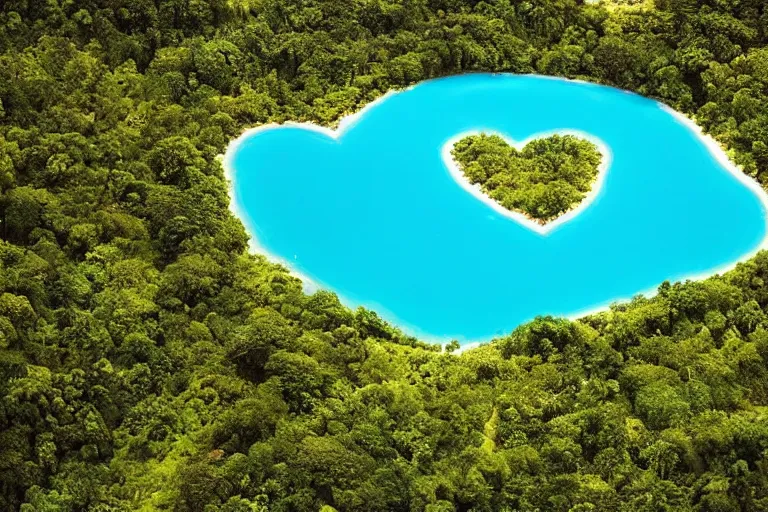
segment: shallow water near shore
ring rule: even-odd
[[[408,332],[436,340],[483,340],[507,332],[523,322],[544,314],[572,316],[656,288],[661,282],[711,274],[753,254],[766,240],[766,198],[755,184],[729,170],[724,158],[689,126],[657,102],[616,89],[578,82],[534,76],[475,74],[428,81],[382,99],[334,132],[294,124],[255,130],[232,143],[225,161],[232,184],[232,203],[260,249],[321,286],[336,292],[348,305],[367,305]],[[558,131],[581,132],[605,144],[611,160],[590,203],[553,228],[540,233],[473,196],[453,177],[442,153],[445,143],[459,134],[478,130],[500,133],[517,142]]]

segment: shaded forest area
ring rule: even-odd
[[[471,71],[502,71],[578,77],[637,91],[686,112],[724,144],[749,176],[768,183],[768,8],[763,0],[660,0],[634,5],[583,5],[575,0],[209,0],[4,0],[0,10],[0,510],[32,512],[165,510],[217,512],[276,511],[713,511],[768,511],[768,252],[722,276],[688,284],[662,284],[656,298],[635,300],[578,322],[542,317],[485,346],[458,354],[419,342],[387,325],[372,311],[346,309],[332,293],[303,294],[299,280],[246,250],[247,234],[228,210],[227,188],[218,155],[244,128],[269,121],[306,120],[329,124],[389,89],[431,77]]]

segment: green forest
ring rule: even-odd
[[[653,299],[639,297],[577,322],[543,316],[488,344],[462,352],[421,342],[384,323],[372,310],[346,308],[328,291],[305,295],[298,279],[247,250],[248,234],[231,212],[219,154],[247,127],[291,119],[330,124],[388,90],[433,77],[479,70],[566,76],[630,89],[687,113],[720,142],[748,175],[768,185],[768,6],[764,0],[660,0],[589,3],[567,0],[3,0],[0,11],[0,510],[29,512],[110,511],[246,512],[351,511],[758,512],[768,510],[768,251],[722,275],[698,282],[662,283]]]
[[[521,212],[542,224],[552,220],[578,205],[590,190],[598,174],[602,156],[596,145],[589,141],[573,135],[554,135],[530,141],[519,151],[507,143],[501,136],[481,133],[465,137],[456,142],[451,152],[461,171],[470,183],[480,185],[482,191],[508,210]]]

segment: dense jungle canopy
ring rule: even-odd
[[[573,0],[6,0],[0,3],[0,510],[32,512],[107,511],[548,511],[552,512],[768,511],[768,252],[719,277],[688,283],[663,283],[654,299],[639,298],[578,322],[542,317],[486,345],[457,354],[406,336],[365,309],[349,310],[329,291],[305,295],[299,281],[282,268],[247,252],[247,233],[228,209],[227,187],[218,155],[243,129],[269,121],[308,120],[328,125],[388,90],[433,77],[480,70],[571,76],[637,91],[687,113],[722,143],[749,176],[768,184],[768,7],[764,0],[666,0],[588,4]]]
[[[479,185],[481,190],[492,199],[510,211],[517,211],[542,224],[551,220],[576,207],[592,189],[604,157],[594,143],[574,135],[553,135],[532,140],[519,150],[511,146],[501,135],[481,133],[462,138],[454,144],[451,155],[468,183]]]

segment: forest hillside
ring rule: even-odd
[[[345,308],[329,291],[305,295],[300,282],[284,269],[247,252],[248,235],[228,209],[227,185],[218,156],[244,129],[268,122],[300,119],[328,125],[388,90],[433,77],[480,70],[576,77],[635,91],[687,113],[724,145],[749,176],[768,184],[768,8],[764,0],[666,0],[588,4],[572,0],[6,0],[0,3],[0,510],[29,512],[112,511],[394,511],[713,512],[768,511],[768,252],[726,274],[699,282],[662,284],[654,299],[639,298],[578,322],[542,317],[486,345],[457,354],[404,335],[369,310]]]

